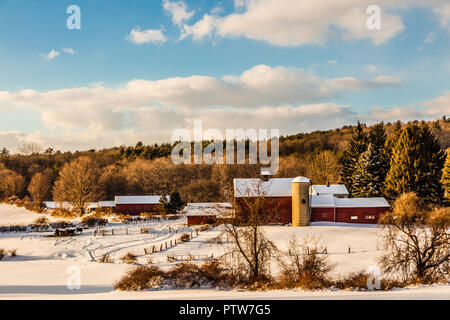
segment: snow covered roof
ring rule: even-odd
[[[314,208],[324,208],[329,207],[333,208],[335,207],[335,203],[333,195],[312,195],[311,198],[311,207]]]
[[[349,194],[344,184],[333,184],[331,185],[312,185],[311,188],[311,192],[312,194],[323,195],[334,195],[332,194],[341,195],[347,195]]]
[[[234,212],[232,204],[225,202],[220,203],[189,203],[187,206],[187,211],[186,216],[215,216],[228,217],[232,216]]]
[[[258,178],[247,178],[243,179],[241,178],[233,180],[234,188],[234,193],[235,197],[254,197],[258,196],[275,197],[290,197],[292,194],[292,182],[310,182],[310,180],[304,177],[298,177],[294,179],[292,178],[272,178],[267,181],[263,181]]]
[[[161,196],[116,196],[115,199],[115,204],[158,204],[160,200]],[[168,195],[167,197],[166,197],[169,202],[170,198]]]
[[[314,208],[371,208],[369,207],[376,208],[391,207],[385,199],[381,197],[375,198],[337,198],[330,195],[311,195],[311,207]]]
[[[386,199],[382,197],[377,197],[375,198],[336,198],[334,199],[336,207],[339,208],[343,208],[350,207],[357,208],[380,207],[390,207],[390,206]]]
[[[233,207],[231,203],[227,202],[208,202],[204,203],[188,203],[187,206],[188,209],[208,208],[214,208],[218,207],[223,208],[231,208]]]
[[[48,201],[44,201],[44,204],[46,208],[51,209],[63,208],[64,209],[70,210],[74,207],[68,202],[62,202]]]
[[[98,202],[100,206],[101,207],[105,208],[108,207],[114,207],[115,205],[115,201],[100,201]]]
[[[97,202],[90,202],[86,203],[86,208],[91,209],[97,209],[99,205],[99,203]]]

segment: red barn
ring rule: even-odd
[[[157,212],[161,196],[115,196],[115,209],[116,213],[134,215],[139,215],[145,212]],[[169,202],[169,197],[167,197],[167,198]]]
[[[388,210],[390,206],[384,198],[348,198],[348,192],[344,185],[309,185],[309,195],[306,188],[306,195],[302,195],[303,203],[297,203],[297,207],[306,208],[305,215],[305,219],[313,222],[320,221],[356,223],[365,223],[374,224],[378,222],[380,215]],[[254,198],[263,196],[266,203],[266,208],[272,213],[268,223],[292,223],[293,221],[293,182],[297,181],[306,184],[310,183],[309,179],[304,177],[292,178],[271,178],[264,176],[260,179],[234,179],[234,186],[235,206],[238,212],[245,212],[245,202]],[[297,201],[301,201],[297,196]]]
[[[390,207],[388,203],[385,199],[380,197],[376,198],[337,198],[330,195],[326,196],[325,195],[321,196],[313,195],[311,203],[311,221],[327,221],[351,223],[365,223],[374,224],[378,222],[380,215],[387,211]]]

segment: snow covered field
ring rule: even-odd
[[[6,257],[0,264],[0,299],[191,299],[391,299],[450,299],[450,286],[441,285],[403,289],[386,292],[323,291],[313,292],[294,290],[259,292],[250,292],[211,290],[161,290],[141,292],[114,292],[112,285],[132,266],[121,263],[120,257],[129,252],[136,254],[140,263],[147,263],[150,258],[153,264],[166,268],[173,264],[167,261],[167,255],[220,255],[223,249],[221,245],[208,243],[209,239],[216,237],[221,232],[217,229],[200,232],[197,237],[195,229],[186,227],[183,219],[168,221],[140,222],[136,224],[110,223],[104,228],[108,235],[104,236],[94,236],[94,229],[85,229],[81,235],[75,237],[61,238],[45,237],[52,233],[0,233],[0,247],[7,250],[18,249],[18,257]],[[338,264],[334,274],[343,274],[364,270],[375,264],[377,259],[382,252],[378,250],[381,229],[372,225],[359,225],[316,223],[309,227],[294,228],[283,226],[271,226],[263,227],[266,233],[280,249],[286,249],[290,236],[294,235],[299,239],[309,235],[321,237],[326,246],[331,261]],[[41,215],[14,206],[0,205],[0,225],[19,224],[29,224]],[[81,289],[68,290],[66,283],[71,275],[68,271],[74,266],[79,267],[81,279]],[[193,232],[194,238],[189,242],[174,244],[181,234]],[[174,246],[164,251],[150,254],[153,245],[158,250],[167,243],[170,247],[170,240]],[[99,263],[95,261],[106,253],[115,263]],[[149,234],[141,234],[141,227],[148,227]],[[351,254],[347,253],[350,246]]]

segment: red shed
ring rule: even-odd
[[[161,196],[115,196],[115,209],[116,213],[134,215],[139,215],[145,212],[155,212],[158,210],[158,206],[161,198]],[[169,197],[167,197],[167,198],[169,202]]]

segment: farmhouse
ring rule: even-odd
[[[116,213],[134,215],[139,215],[145,212],[155,212],[158,210],[158,206],[160,202],[161,196],[115,196],[115,209]],[[167,195],[167,201],[170,201],[170,197]]]
[[[186,209],[186,213],[188,226],[194,225],[209,224],[219,224],[225,220],[233,216],[234,212],[232,204],[228,202],[211,202],[209,203],[188,203]]]
[[[382,213],[389,209],[389,203],[383,198],[348,198],[348,192],[344,185],[313,185],[307,177],[287,178],[270,178],[264,175],[260,178],[242,179],[233,179],[234,187],[235,207],[237,211],[245,207],[244,202],[257,197],[264,197],[266,209],[270,212],[268,223],[290,223],[294,226],[307,226],[312,221],[325,221],[355,223],[376,223]]]

